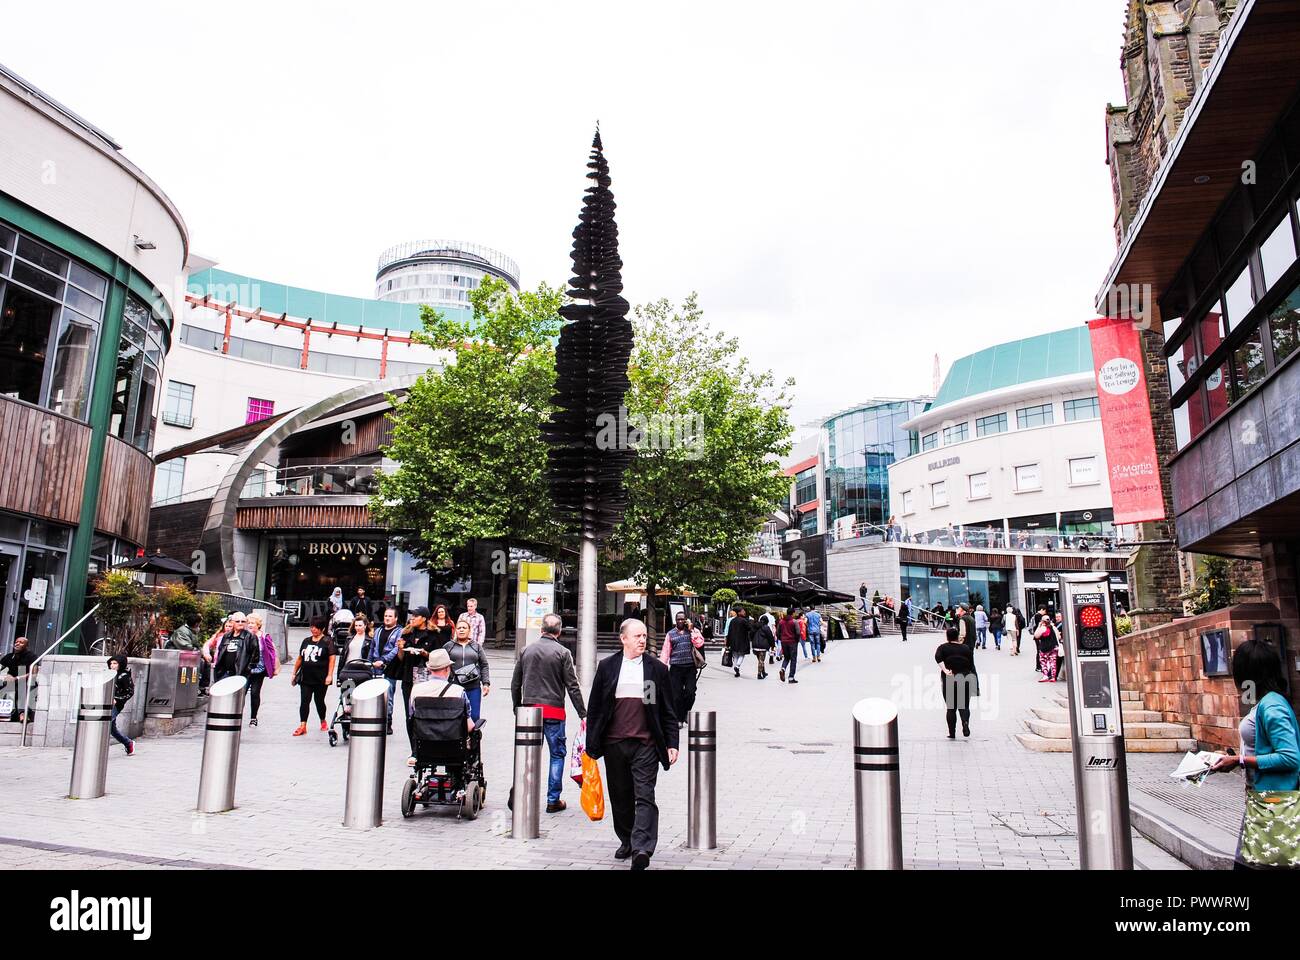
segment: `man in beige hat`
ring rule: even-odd
[[[444,649],[439,648],[430,651],[427,663],[428,680],[412,685],[410,696],[411,711],[413,716],[416,702],[422,697],[460,698],[465,702],[467,722],[467,732],[474,730],[474,723],[470,715],[469,700],[464,689],[450,677],[452,664],[449,653]],[[417,761],[412,755],[407,762],[408,766],[415,766]]]

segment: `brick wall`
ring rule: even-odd
[[[1237,727],[1242,713],[1240,697],[1231,677],[1204,677],[1200,633],[1223,628],[1229,631],[1229,653],[1253,635],[1253,625],[1262,622],[1280,622],[1279,609],[1270,603],[1250,603],[1179,620],[1121,638],[1118,643],[1120,688],[1141,692],[1145,709],[1161,712],[1163,722],[1190,723],[1194,737],[1208,748],[1238,747]],[[1295,635],[1288,630],[1291,646],[1295,646]]]

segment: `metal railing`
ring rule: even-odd
[[[842,527],[837,531],[836,540],[858,539],[879,535],[882,542],[893,542],[912,545],[973,549],[1085,553],[1126,553],[1137,542],[1124,539],[1114,532],[1110,535],[1064,531],[1054,528],[1012,529],[1008,532],[1000,528],[976,527],[947,527],[913,533],[899,525],[883,526],[863,522],[855,524],[850,528]]]
[[[78,620],[53,643],[44,650],[28,667],[24,701],[22,727],[20,735],[20,746],[28,746],[27,739],[27,732],[30,721],[31,689],[32,679],[35,675],[39,664],[47,655],[61,646],[64,640],[76,630],[99,609],[101,605],[97,603]]]
[[[272,476],[251,479],[241,492],[241,498],[353,495],[370,496],[378,490],[378,475],[383,472],[380,464],[308,464],[281,468]]]
[[[162,419],[165,424],[171,425],[183,428],[192,428],[196,421],[191,413],[183,413],[176,411],[163,410],[162,415]]]

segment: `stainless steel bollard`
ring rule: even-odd
[[[1080,848],[1080,867],[1084,870],[1133,870],[1133,860],[1125,746],[1123,735],[1101,737],[1076,737],[1074,743],[1077,825]]]
[[[897,707],[891,701],[881,698],[865,698],[853,706],[856,821],[856,868],[901,870],[903,866]]]
[[[686,847],[694,849],[713,849],[717,847],[716,822],[716,711],[690,711],[688,719],[688,828]]]
[[[202,813],[218,813],[233,809],[244,703],[247,690],[247,680],[243,676],[225,678],[211,686],[200,778],[197,809]]]
[[[385,760],[388,680],[379,678],[362,682],[351,692],[350,735],[343,826],[366,830],[382,825],[383,779]]]
[[[512,838],[517,839],[534,839],[539,836],[540,810],[542,793],[543,747],[544,739],[541,707],[521,706],[516,708],[514,769],[512,795]]]
[[[101,670],[89,675],[83,675],[77,692],[75,740],[69,791],[69,799],[92,799],[104,796],[105,792],[115,674],[109,670]]]

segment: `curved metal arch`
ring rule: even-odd
[[[419,375],[407,375],[359,384],[304,407],[291,415],[270,425],[247,444],[228,469],[212,499],[201,536],[200,547],[206,557],[218,557],[220,562],[215,576],[225,582],[219,591],[242,596],[247,595],[240,579],[235,561],[235,521],[240,495],[254,470],[267,453],[301,428],[320,418],[366,397],[382,395],[409,388],[419,379]]]

